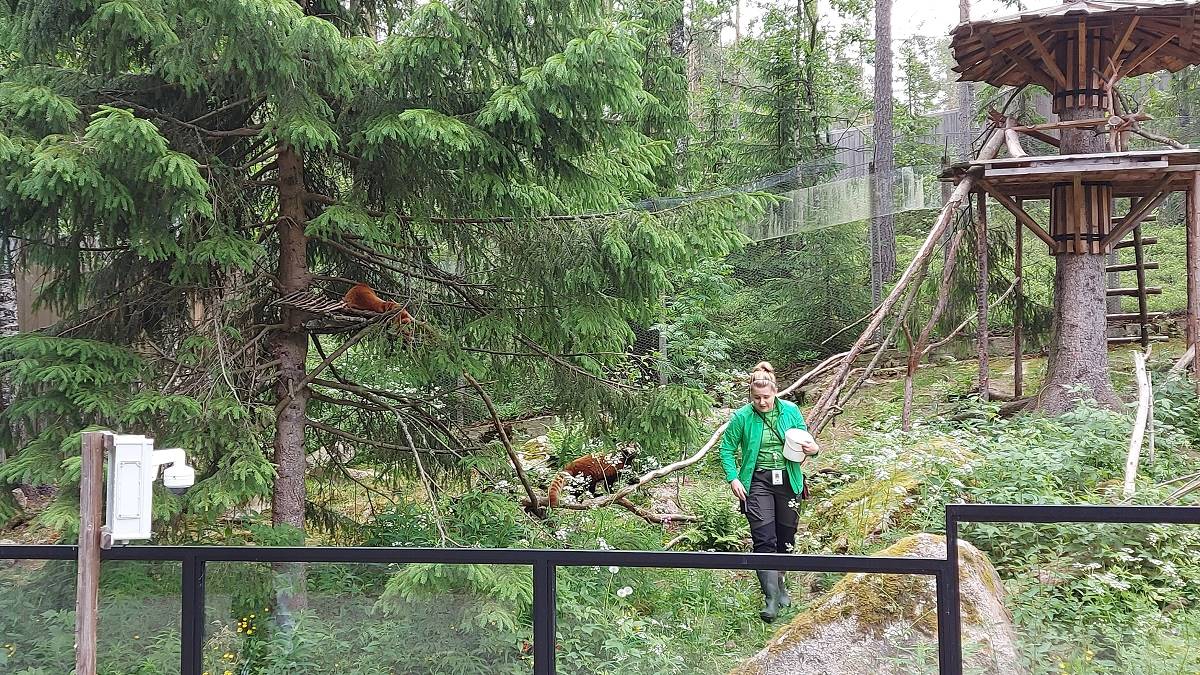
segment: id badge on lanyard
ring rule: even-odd
[[[775,486],[783,485],[783,470],[779,469],[771,470],[771,484]]]

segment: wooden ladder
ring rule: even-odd
[[[1151,320],[1163,316],[1164,312],[1148,312],[1148,296],[1161,294],[1163,288],[1147,286],[1146,279],[1148,270],[1159,270],[1159,263],[1146,260],[1146,247],[1157,243],[1157,238],[1142,238],[1142,225],[1138,224],[1131,234],[1131,238],[1117,243],[1113,249],[1134,248],[1136,262],[1129,264],[1106,265],[1106,273],[1136,272],[1136,287],[1107,288],[1106,293],[1107,297],[1136,297],[1138,301],[1138,311],[1133,313],[1111,313],[1106,316],[1108,323],[1124,324],[1135,323],[1139,325],[1139,336],[1108,337],[1108,344],[1123,344],[1140,343],[1145,350],[1152,342],[1167,341],[1167,336],[1150,334]],[[1154,220],[1153,215],[1145,220]]]

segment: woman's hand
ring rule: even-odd
[[[733,493],[740,501],[745,502],[747,498],[747,494],[743,485],[739,479],[730,480],[730,486]]]
[[[802,444],[802,450],[806,456],[814,456],[818,454],[820,450],[819,445],[814,441],[812,442],[806,442]]]

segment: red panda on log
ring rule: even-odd
[[[363,283],[359,283],[352,287],[346,294],[343,299],[345,306],[352,309],[381,313],[386,313],[402,307],[399,303],[381,299],[371,287]],[[412,323],[414,319],[407,310],[402,308],[393,320],[395,324],[402,325]]]
[[[603,483],[606,490],[610,490],[617,478],[620,471],[629,465],[637,450],[637,446],[632,444],[625,447],[617,454],[592,454],[581,456],[569,462],[551,482],[548,488],[547,497],[548,504],[552,507],[558,506],[562,489],[570,482],[577,480],[586,480],[588,490],[593,496],[597,496],[597,487]]]

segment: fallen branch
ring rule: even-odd
[[[1192,362],[1195,357],[1197,347],[1193,344],[1171,368],[1168,372],[1168,375],[1174,377],[1184,372]]]
[[[913,378],[925,353],[925,348],[928,344],[934,328],[949,304],[949,293],[958,258],[958,251],[966,233],[966,229],[960,229],[952,237],[945,259],[942,276],[935,305],[929,319],[920,332],[915,342],[910,341],[910,349],[907,365],[902,413],[902,427],[906,430],[910,428],[911,410],[913,395]]]
[[[975,175],[969,174],[962,178],[943,208],[930,233],[890,293],[881,304],[880,308],[842,362],[839,372],[835,375],[834,382],[844,381],[854,361],[863,350],[870,337],[876,334],[886,316],[899,300],[915,276],[925,268],[931,254],[952,222],[954,215],[969,195],[976,179]],[[831,408],[837,404],[838,386],[829,388],[813,408],[811,428],[818,432],[830,418]],[[986,160],[994,157],[1004,142],[1004,129],[995,129],[979,154],[976,160]]]
[[[506,430],[490,397],[476,379],[463,370],[464,377],[477,392],[491,415],[495,428],[519,479],[527,494],[530,504],[533,505],[534,513],[539,515],[544,513],[537,496],[531,485],[518,456],[513,448],[511,441]]]

